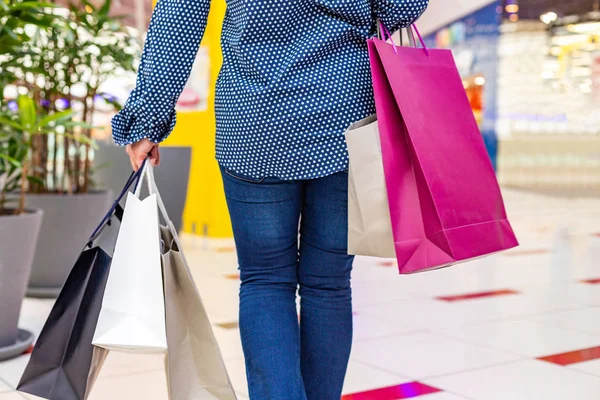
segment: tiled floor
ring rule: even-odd
[[[357,258],[353,277],[355,312],[355,341],[344,390],[344,400],[394,400],[408,398],[423,400],[597,400],[600,396],[600,220],[600,199],[570,200],[506,191],[506,200],[510,217],[523,246],[510,252],[452,268],[413,276],[397,276],[394,261]],[[237,320],[237,301],[238,280],[235,255],[227,243],[216,244],[200,238],[185,237],[186,253],[213,322],[232,381],[241,399],[247,399],[246,381]],[[91,396],[91,400],[167,399],[162,357],[111,353]],[[29,356],[0,364],[0,400],[34,399],[13,391]],[[51,301],[26,299],[20,324],[38,334],[52,305]]]

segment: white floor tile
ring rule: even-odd
[[[511,295],[485,298],[467,301],[452,304],[459,310],[464,313],[471,315],[485,315],[481,319],[484,321],[492,321],[512,318],[533,316],[558,311],[569,310],[580,306],[567,299],[555,297],[548,293],[534,294],[536,293],[524,293],[516,295]]]
[[[431,299],[415,300],[400,301],[355,309],[361,315],[372,316],[382,320],[404,324],[414,329],[431,329],[458,326],[462,326],[471,323],[487,321],[489,317],[486,310],[464,311],[455,305]]]
[[[133,399],[156,400],[163,400],[168,399],[168,393],[166,375],[163,371],[149,372],[130,375],[125,375],[109,377],[98,379],[93,388],[88,400],[104,400],[108,399],[115,400],[128,400]]]
[[[346,394],[351,394],[402,384],[410,381],[410,379],[397,374],[393,374],[356,361],[351,360],[349,364],[344,384],[343,393]]]
[[[8,392],[9,391],[13,390],[7,383],[2,380],[1,375],[0,374],[0,393]]]
[[[225,360],[235,359],[239,359],[243,357],[243,351],[241,341],[240,333],[239,329],[224,329],[217,327],[214,328],[215,335],[219,345],[222,355]]]
[[[383,260],[367,257],[356,257],[352,274],[352,281],[355,286],[366,282],[381,281],[398,278],[398,269],[395,267],[381,267],[377,264]]]
[[[387,281],[364,282],[352,285],[352,289],[353,303],[354,307],[362,307],[376,304],[393,302],[417,297],[419,296],[419,292],[409,292],[400,284],[396,284],[392,281],[402,279],[399,277],[394,277]],[[372,268],[379,268],[377,267],[369,267]]]
[[[424,383],[464,396],[470,399],[493,400],[511,400],[515,399],[532,400],[564,400],[568,399],[587,400],[597,400],[600,392],[600,378],[591,376],[545,362],[533,360],[521,361],[433,379],[425,380]]]
[[[571,365],[567,368],[569,368],[573,370],[582,372],[594,375],[600,377],[600,360],[592,360],[590,361],[584,362]]]
[[[240,393],[248,397],[248,387],[247,380],[246,376],[245,363],[243,358],[240,359],[232,360],[226,360],[225,362],[229,375],[232,384],[236,392]]]
[[[23,372],[29,360],[30,356],[28,355],[24,355],[17,358],[2,362],[0,362],[0,377],[4,382],[4,383],[9,385],[10,388],[15,389],[19,382]]]
[[[215,277],[204,278],[196,278],[195,279],[199,291],[207,311],[213,317],[220,320],[237,321],[239,313],[239,282]]]
[[[400,336],[383,338],[375,340],[356,343],[353,348],[352,358],[363,363],[414,379],[437,376],[503,363],[514,360],[520,357],[513,355],[452,339],[427,333],[414,333]]]
[[[503,289],[505,285],[497,280],[494,271],[495,266],[494,261],[497,257],[493,257],[428,273],[401,276],[396,272],[395,267],[382,268],[374,265],[365,266],[360,264],[363,259],[357,259],[354,266],[359,265],[358,270],[365,274],[375,270],[379,271],[376,276],[368,280],[362,281],[354,285],[355,292],[364,288],[369,288],[358,294],[358,299],[355,294],[355,305],[361,306],[386,302],[385,300],[394,301],[409,298],[429,298],[434,296],[470,292]],[[388,272],[384,276],[380,270]],[[356,272],[357,266],[353,274],[353,281]]]
[[[419,400],[467,400],[466,398],[455,395],[450,393],[441,392],[439,393],[435,393],[427,395],[417,397],[416,399]]]
[[[441,331],[445,334],[469,342],[524,356],[534,357],[532,358],[572,351],[591,347],[600,346],[600,336],[557,327],[546,326],[536,322],[521,320],[512,320],[472,326],[467,326],[455,329]]]
[[[531,319],[550,326],[558,326],[590,333],[600,334],[600,318],[597,317],[600,315],[600,307],[590,307],[584,309],[574,310],[566,312],[559,312],[536,317]]]
[[[553,296],[554,298],[565,299],[571,305],[581,308],[595,306],[600,306],[600,285],[583,284],[574,279],[573,281],[556,283],[547,285],[533,285],[521,286],[516,288],[524,293],[534,295]],[[600,276],[600,270],[597,275]]]
[[[354,317],[354,330],[353,337],[355,342],[359,341],[400,334],[415,331],[410,326],[410,324],[400,320],[388,321],[362,314],[358,311]]]
[[[11,392],[8,392],[0,393],[0,400],[27,400],[27,397],[20,393],[15,391]]]

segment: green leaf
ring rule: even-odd
[[[45,181],[37,177],[32,176],[28,176],[27,178],[30,183],[33,183],[44,187],[45,185]]]
[[[23,126],[9,119],[2,117],[0,117],[0,124],[8,125],[20,131],[21,131],[25,128]]]
[[[13,135],[4,133],[0,133],[0,143],[8,141],[13,138]]]
[[[112,1],[110,0],[105,0],[104,4],[102,6],[99,11],[100,14],[104,15],[108,15],[108,14],[110,10]]]
[[[86,129],[91,129],[95,128],[93,125],[86,123],[78,121],[70,121],[66,122],[62,125],[68,128],[76,127],[80,127]]]
[[[35,104],[32,98],[24,95],[20,95],[17,100],[19,107],[19,112],[21,120],[21,124],[25,130],[31,131],[34,127],[36,123],[36,113]]]
[[[72,110],[64,110],[66,111],[59,112],[52,114],[46,116],[40,120],[39,125],[41,127],[45,127],[49,125],[50,123],[55,122],[59,123],[63,121],[67,121],[73,117],[74,113]]]
[[[34,1],[30,2],[25,2],[17,4],[11,5],[9,9],[10,11],[11,12],[23,10],[28,9],[33,9],[52,8],[56,8],[57,6],[56,4],[45,2],[41,2]]]
[[[17,168],[20,168],[21,166],[20,162],[16,159],[5,154],[0,153],[0,159],[3,159],[7,161],[12,165]]]

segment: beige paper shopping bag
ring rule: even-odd
[[[383,166],[381,145],[376,116],[374,115],[350,125],[345,134],[349,155],[350,164],[349,171],[348,216],[349,231],[348,236],[348,254],[392,258],[396,256],[395,252],[385,178]]]
[[[236,400],[235,394],[230,383],[226,369],[207,314],[185,262],[182,253],[178,250],[178,246],[174,240],[172,246],[163,256],[164,278],[168,349],[167,356],[167,374],[169,386],[170,400]]]
[[[176,231],[166,212],[154,181],[152,172],[150,170],[151,192],[157,195],[158,205],[167,226],[160,226],[166,323],[167,348],[166,367],[169,395],[170,400],[237,400],[232,386],[206,311],[182,251]]]

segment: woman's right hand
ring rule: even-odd
[[[160,157],[159,144],[153,142],[146,138],[132,144],[126,146],[126,151],[129,156],[132,167],[137,172],[143,163],[148,158],[152,165],[156,166],[160,165]]]

